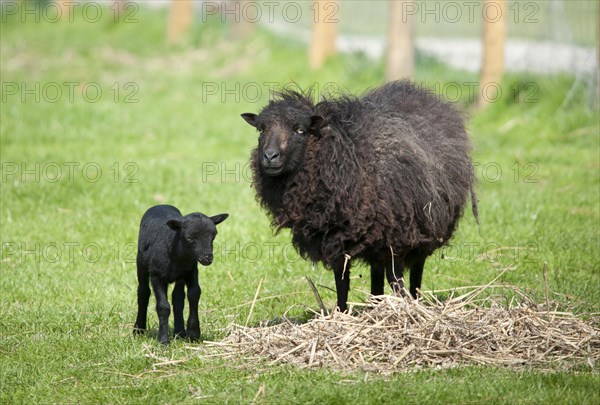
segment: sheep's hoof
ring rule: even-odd
[[[158,340],[161,344],[166,345],[169,343],[169,337],[168,332],[166,333],[159,333],[158,338]]]
[[[391,285],[394,296],[406,298],[407,296],[405,287],[404,280],[405,279],[401,278],[396,281],[391,283]]]
[[[133,334],[137,336],[137,335],[141,335],[145,333],[147,331],[144,329],[138,328],[134,328],[133,330]]]
[[[183,331],[177,332],[175,334],[175,338],[180,339],[185,339],[187,338],[187,334],[186,334],[185,330],[181,330]]]
[[[384,298],[383,294],[371,294],[370,299],[370,300],[373,304],[377,304],[383,301],[384,299]]]

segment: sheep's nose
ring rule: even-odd
[[[205,255],[204,256],[204,260],[208,262],[212,262],[213,258],[213,254],[207,254]]]
[[[276,161],[279,157],[280,156],[278,152],[279,151],[272,150],[268,150],[264,152],[264,157],[267,162],[271,162]]]

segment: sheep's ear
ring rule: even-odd
[[[213,216],[210,218],[213,222],[216,225],[222,222],[226,219],[227,219],[229,215],[226,213],[222,213],[224,214],[221,214]]]
[[[244,113],[240,115],[247,123],[254,127],[256,127],[256,119],[257,115],[252,113]]]
[[[167,221],[167,225],[172,229],[174,230],[178,230],[180,229],[182,225],[182,221],[174,219],[172,219]]]
[[[327,123],[323,117],[318,115],[313,115],[315,116],[311,116],[311,123],[310,128],[313,130],[318,130],[326,126],[328,124]]]

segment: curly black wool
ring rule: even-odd
[[[367,92],[360,97],[346,96],[314,103],[310,92],[282,91],[258,114],[243,114],[244,119],[260,131],[258,147],[252,152],[253,183],[259,203],[269,212],[274,227],[291,229],[293,244],[304,258],[323,263],[334,270],[338,295],[338,308],[345,310],[349,285],[347,258],[364,260],[371,266],[372,294],[383,294],[383,274],[397,292],[404,267],[411,268],[410,291],[414,296],[420,285],[425,259],[436,249],[446,244],[453,234],[467,200],[471,196],[473,214],[477,220],[477,205],[474,190],[475,175],[469,154],[471,147],[462,116],[454,107],[434,94],[407,81],[397,81]]]

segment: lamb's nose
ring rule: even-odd
[[[278,151],[272,150],[268,150],[264,152],[264,157],[267,162],[271,162],[276,160],[279,158],[279,154]]]
[[[204,260],[204,261],[208,262],[212,262],[213,258],[213,254],[205,254],[203,258]]]

